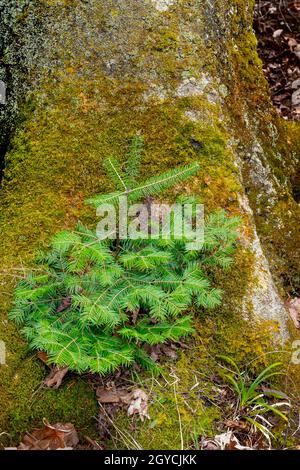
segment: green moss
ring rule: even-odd
[[[143,171],[144,175],[154,174],[159,166],[160,170],[196,159],[203,161],[203,170],[187,190],[199,192],[205,187],[203,194],[210,202],[210,208],[220,207],[220,198],[216,192],[213,200],[208,186],[218,188],[225,207],[239,186],[229,170],[233,166],[228,162],[228,171],[224,168],[229,153],[225,144],[226,138],[218,128],[188,123],[183,117],[181,101],[176,108],[172,102],[154,104],[148,109],[137,109],[145,88],[138,83],[127,85],[116,81],[112,82],[101,74],[96,81],[99,87],[95,91],[92,84],[68,70],[60,76],[60,84],[53,89],[53,83],[45,82],[42,92],[47,94],[47,99],[40,106],[38,94],[34,114],[31,105],[26,121],[26,127],[17,134],[12,144],[12,149],[7,157],[7,165],[1,199],[3,209],[0,220],[3,243],[1,248],[3,293],[1,304],[1,314],[4,322],[10,306],[13,287],[23,269],[31,265],[36,250],[47,244],[51,235],[62,227],[73,227],[78,218],[90,224],[96,224],[95,218],[84,205],[84,198],[95,193],[109,190],[109,183],[105,180],[100,162],[104,156],[115,153],[126,158],[127,141],[139,129],[146,138],[146,161]],[[0,334],[8,349],[7,368],[1,368],[1,380],[4,385],[0,400],[2,412],[0,416],[1,428],[8,432],[12,440],[18,440],[20,434],[31,427],[38,426],[43,416],[59,421],[67,419],[90,434],[94,433],[91,418],[95,412],[95,402],[91,400],[89,389],[77,380],[71,390],[66,384],[59,392],[42,391],[43,407],[38,395],[34,395],[32,406],[29,399],[44,376],[44,371],[34,357],[27,361],[26,349],[13,325],[9,324]],[[191,136],[201,139],[205,144],[201,155],[190,143]],[[117,106],[118,112],[107,118],[107,110]],[[85,413],[75,406],[77,402],[85,403]],[[206,181],[207,173],[211,173],[211,181]],[[66,407],[66,400],[74,405]],[[18,370],[18,381],[13,380]],[[102,101],[106,101],[105,107],[101,109]],[[132,115],[132,108],[136,108],[136,114]],[[31,380],[26,380],[29,372]]]
[[[21,441],[25,431],[43,427],[43,418],[46,418],[52,424],[59,422],[63,423],[72,422],[79,433],[80,438],[86,435],[92,438],[97,438],[97,433],[96,422],[94,418],[97,414],[97,406],[93,392],[86,382],[75,377],[66,379],[63,386],[58,390],[49,390],[41,387],[41,382],[44,378],[45,372],[44,368],[35,363],[35,359],[27,356],[24,360],[24,366],[18,368],[13,377],[10,386],[10,393],[8,405],[9,409],[7,416],[8,422],[2,424],[2,429],[5,429],[8,434],[2,435],[1,444],[11,444]]]
[[[155,449],[174,450],[182,448],[186,449],[192,446],[195,438],[202,435],[214,436],[214,427],[220,419],[220,410],[212,405],[205,399],[201,397],[201,388],[197,386],[197,380],[201,381],[198,369],[194,369],[194,363],[189,355],[184,353],[180,357],[174,368],[165,367],[163,375],[151,383],[151,391],[149,385],[149,379],[143,377],[143,388],[149,392],[151,403],[149,410],[150,419],[139,424],[131,434],[132,437],[142,449],[151,450]],[[129,424],[125,412],[118,415],[116,422],[117,429],[121,429],[127,434]],[[126,449],[127,442],[124,438],[122,443]]]
[[[87,385],[80,378],[71,377],[59,391],[41,390],[34,394],[45,374],[44,367],[28,351],[14,326],[5,320],[11,304],[13,288],[22,270],[31,267],[36,249],[47,245],[52,234],[63,228],[72,228],[78,219],[94,227],[96,223],[95,215],[84,204],[85,197],[110,190],[110,183],[105,179],[100,160],[112,153],[126,159],[127,143],[137,131],[143,134],[146,144],[146,154],[142,177],[195,160],[201,163],[199,175],[165,196],[172,200],[177,192],[201,195],[208,211],[222,206],[233,214],[239,213],[238,195],[242,189],[232,147],[227,144],[232,135],[231,122],[238,130],[238,138],[246,144],[250,136],[240,104],[241,97],[251,92],[252,109],[259,103],[263,92],[258,90],[256,79],[262,76],[255,50],[254,38],[248,29],[244,35],[243,23],[251,24],[242,9],[244,1],[232,2],[238,7],[234,24],[238,52],[232,43],[228,45],[227,60],[235,67],[223,66],[232,73],[230,82],[224,81],[230,91],[227,104],[231,121],[223,116],[220,105],[210,103],[205,95],[178,98],[175,91],[185,76],[199,77],[204,73],[213,76],[221,66],[214,48],[203,41],[200,27],[189,27],[193,14],[205,26],[203,14],[197,2],[190,5],[183,2],[157,20],[157,10],[144,9],[141,2],[132,2],[126,11],[128,28],[124,28],[124,14],[122,6],[108,0],[104,10],[98,1],[79,12],[90,27],[91,35],[64,27],[58,39],[53,40],[55,56],[61,59],[59,68],[52,67],[51,76],[44,78],[23,109],[24,125],[12,141],[0,197],[1,263],[0,312],[2,324],[0,339],[7,343],[7,366],[1,366],[0,429],[9,433],[11,443],[18,441],[20,434],[35,426],[40,427],[42,417],[55,421],[70,421],[90,436],[95,432],[92,417],[96,414],[95,402]],[[225,289],[223,305],[215,312],[198,312],[197,336],[190,343],[191,350],[183,353],[171,372],[169,365],[165,370],[169,385],[162,378],[152,384],[151,421],[137,427],[134,436],[143,448],[181,448],[179,421],[182,426],[184,446],[193,446],[195,435],[214,435],[220,416],[218,407],[208,405],[213,386],[212,371],[217,370],[213,358],[219,353],[233,354],[237,362],[243,363],[271,347],[268,341],[274,326],[268,325],[259,330],[243,319],[243,298],[252,279],[253,256],[241,248],[236,257],[235,267],[228,273],[215,273],[215,282]],[[50,6],[49,15],[65,12],[66,22],[73,3],[44,0]],[[124,415],[118,417],[117,426],[129,432],[131,421]],[[157,96],[144,97],[156,86],[161,86],[165,94],[164,100]],[[248,216],[243,216],[245,235],[251,238]],[[202,385],[207,388],[207,401],[197,394]],[[200,119],[192,121],[186,112],[198,113]],[[193,389],[195,373],[201,383],[199,389]],[[220,7],[227,11],[229,2],[219,1]],[[153,380],[145,375],[143,387]],[[115,35],[113,43],[108,32],[113,28]],[[191,139],[199,143],[198,147],[192,146]],[[103,34],[103,40],[99,42],[99,29]],[[77,35],[82,42],[74,44]],[[112,57],[116,63],[107,65]],[[172,384],[177,376],[176,389]],[[217,81],[210,86],[218,88]],[[93,36],[93,26],[98,33]],[[254,69],[258,72],[250,77]]]
[[[246,321],[242,313],[247,286],[251,283],[251,269],[253,262],[253,255],[245,250],[240,250],[235,257],[235,263],[230,271],[216,273],[216,282],[224,288],[224,297],[222,306],[210,312],[204,311],[195,312],[197,333],[188,342],[187,349],[180,353],[179,358],[174,364],[166,363],[161,377],[157,379],[144,375],[140,379],[141,387],[149,393],[151,405],[149,408],[150,420],[136,426],[132,426],[132,422],[123,412],[116,417],[114,431],[121,441],[121,446],[125,448],[133,444],[128,438],[129,434],[142,449],[180,449],[183,444],[184,449],[195,448],[202,437],[212,438],[226,429],[222,422],[232,418],[231,402],[220,398],[217,391],[219,384],[217,378],[222,372],[222,362],[218,355],[225,355],[233,358],[242,370],[246,369],[255,376],[264,368],[277,360],[289,362],[290,356],[288,352],[284,357],[277,349],[274,343],[274,333],[278,332],[278,326],[273,322],[256,322],[253,318]],[[285,390],[285,379],[278,383],[279,388]],[[123,436],[120,435],[118,430],[122,430]]]
[[[195,448],[202,437],[213,438],[217,434],[226,431],[226,427],[222,423],[227,419],[232,419],[231,400],[227,401],[221,398],[218,391],[220,383],[217,379],[222,373],[222,362],[218,355],[226,355],[232,357],[239,365],[242,370],[246,369],[252,373],[254,377],[266,366],[283,357],[275,351],[272,339],[276,327],[272,322],[257,326],[254,322],[248,323],[240,317],[233,315],[230,323],[220,316],[212,315],[198,320],[197,328],[198,332],[188,345],[189,349],[180,354],[179,360],[171,367],[168,363],[164,368],[162,376],[156,379],[145,376],[140,377],[142,387],[149,395],[151,404],[149,408],[150,420],[133,425],[132,420],[127,417],[124,411],[117,415],[115,419],[113,433],[119,438],[118,445],[122,448],[131,448],[137,445],[143,449],[157,450],[168,449],[188,449]],[[278,387],[284,390],[282,381]],[[274,445],[281,444],[279,439]]]
[[[271,103],[268,85],[263,75],[262,64],[257,53],[257,42],[252,27],[252,17],[254,1],[247,2],[247,9],[243,0],[235,0],[229,3],[219,0],[216,4],[217,11],[228,18],[229,30],[227,39],[223,46],[226,51],[223,55],[226,59],[223,80],[230,91],[226,99],[228,114],[231,118],[231,127],[239,144],[239,149],[244,159],[242,171],[244,183],[254,215],[257,230],[272,269],[272,273],[284,295],[298,296],[300,290],[299,267],[300,269],[299,232],[298,228],[300,212],[298,201],[295,201],[295,187],[299,165],[299,137],[300,129],[298,123],[287,123],[279,118]],[[251,158],[254,152],[253,148],[259,142],[263,153],[258,157],[264,167],[268,167],[268,177],[259,168],[252,165]],[[275,201],[272,205],[264,185],[266,177],[273,186],[275,193]]]
[[[12,445],[18,443],[26,431],[41,427],[43,418],[47,418],[50,423],[63,422],[72,422],[79,431],[81,438],[84,434],[91,436],[96,435],[96,427],[93,418],[97,412],[97,406],[93,391],[84,379],[73,376],[68,377],[60,389],[56,390],[45,389],[42,385],[45,375],[50,372],[37,358],[35,353],[28,350],[26,343],[22,340],[13,324],[7,322],[2,315],[2,323],[3,327],[0,333],[0,339],[6,343],[6,365],[0,365],[0,377],[1,381],[0,396],[1,409],[0,418],[0,429],[6,433],[1,436],[0,445]],[[7,296],[12,286],[12,282],[5,282],[1,277],[6,290],[4,299],[7,300],[2,303],[2,314],[8,311],[10,303]],[[13,273],[11,279],[16,277]]]
[[[178,36],[170,27],[161,29],[156,29],[150,36],[149,40],[149,44],[154,50],[162,52],[167,51],[177,50],[179,45]]]

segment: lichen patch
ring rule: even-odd
[[[171,6],[176,2],[173,0],[153,0],[151,1],[155,4],[155,8],[159,11],[163,12],[168,10],[170,6]]]
[[[204,92],[205,88],[209,85],[211,80],[207,76],[203,75],[200,79],[196,79],[195,77],[192,77],[184,79],[177,89],[176,94],[177,97],[186,97],[195,96]]]
[[[287,323],[288,318],[287,311],[275,285],[270,271],[270,267],[267,259],[263,251],[255,226],[253,224],[253,238],[250,243],[249,248],[252,253],[254,258],[253,267],[253,282],[250,283],[243,301],[243,310],[246,317],[251,313],[252,316],[262,321],[273,321],[277,323],[279,327],[279,340],[283,342],[289,338]],[[240,200],[241,207],[253,218],[253,213],[250,207],[247,197],[242,197]]]

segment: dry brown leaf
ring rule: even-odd
[[[218,445],[212,442],[208,442],[204,448],[205,450],[212,451],[219,450],[219,449]]]
[[[289,300],[287,303],[287,307],[290,315],[297,329],[300,329],[300,298],[296,298]]]
[[[74,427],[71,423],[63,424],[59,423],[52,425],[44,418],[44,428],[35,430],[31,433],[25,434],[23,440],[17,448],[8,448],[5,450],[60,450],[58,449],[67,450],[71,450],[77,445],[79,441],[77,433]]]
[[[283,32],[283,29],[279,29],[275,31],[274,30],[273,37],[273,38],[277,38],[281,36]]]
[[[291,87],[292,85],[292,89],[296,89],[300,88],[300,79],[295,80],[293,81]]]
[[[163,344],[162,348],[162,352],[168,357],[175,360],[176,359],[178,358],[178,354],[177,354],[176,350],[172,349],[172,347],[164,346]]]
[[[70,296],[66,298],[65,298],[58,307],[56,311],[58,313],[60,313],[67,309],[71,306],[72,302],[72,298]]]
[[[296,38],[289,38],[288,42],[288,46],[289,46],[291,50],[298,45],[298,42],[294,39]]]
[[[150,419],[150,417],[148,413],[148,396],[143,390],[139,389],[132,391],[131,401],[130,405],[128,409],[128,416],[132,416],[133,415],[138,414],[142,421],[144,421],[144,418]]]
[[[220,449],[217,443],[212,440],[209,440],[202,438],[201,443],[201,449],[209,451],[221,450]]]
[[[37,357],[45,364],[47,365],[49,357],[48,359],[48,357],[47,353],[46,353],[42,351],[38,351],[37,353]]]
[[[249,425],[246,423],[242,421],[230,420],[226,420],[224,423],[226,427],[239,430],[245,431],[249,430]]]
[[[149,347],[149,354],[151,358],[154,362],[157,362],[160,357],[161,357],[162,353],[161,345],[157,344]]]
[[[122,403],[129,404],[131,399],[132,393],[125,389],[112,389],[110,390],[106,388],[102,387],[98,387],[96,391],[96,395],[98,400],[101,404],[114,403]]]
[[[297,45],[294,50],[294,54],[296,55],[299,60],[300,58],[300,44],[297,44]]]
[[[299,68],[300,50],[299,12],[300,0],[287,0],[279,2],[279,0],[257,0],[256,2],[254,17],[254,27],[256,31],[258,40],[258,51],[263,63],[263,69],[270,86],[271,96],[277,112],[284,119],[300,121],[300,113],[294,108],[300,106],[295,102],[296,96],[293,97],[294,101],[292,105],[292,92],[299,87],[294,87],[296,82],[300,77],[300,66]],[[282,3],[279,8],[278,3]]]
[[[61,384],[63,379],[67,373],[68,371],[68,367],[59,367],[55,366],[47,377],[43,382],[46,387],[57,389]]]
[[[136,414],[140,417],[142,421],[146,418],[150,418],[148,414],[148,396],[142,389],[138,389],[131,391],[122,388],[118,389],[114,388],[110,389],[103,387],[97,387],[96,394],[99,404],[122,404],[129,405],[128,410],[128,417]]]
[[[214,440],[218,445],[221,451],[222,450],[254,450],[250,447],[249,447],[241,445],[237,438],[234,434],[233,431],[228,431],[224,433],[216,436],[215,436]]]

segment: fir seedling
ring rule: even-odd
[[[143,155],[143,139],[139,136],[135,136],[130,147],[126,168],[123,172],[121,166],[116,157],[109,157],[104,162],[105,169],[115,185],[118,191],[108,194],[94,196],[86,201],[92,206],[97,207],[103,204],[118,204],[120,196],[126,196],[130,203],[136,202],[151,196],[155,196],[164,191],[173,187],[180,182],[188,179],[199,171],[200,167],[197,162],[189,165],[170,170],[162,174],[150,178],[143,182],[138,182],[138,177],[140,173],[141,162]]]
[[[145,346],[178,340],[193,332],[191,305],[210,310],[220,304],[222,291],[211,284],[208,274],[213,266],[224,268],[229,267],[237,235],[238,218],[227,218],[225,211],[220,211],[207,218],[207,238],[201,250],[188,251],[185,240],[99,240],[95,233],[79,223],[74,231],[62,231],[53,238],[50,251],[37,254],[37,265],[40,269],[20,282],[16,289],[14,306],[9,317],[19,325],[32,348],[44,351],[48,354],[49,363],[67,367],[76,372],[90,371],[105,375],[121,367],[128,367],[136,363],[153,371],[158,368],[146,352]],[[131,202],[156,194],[195,174],[198,170],[198,163],[170,171],[141,183],[138,179],[143,150],[143,139],[137,135],[132,141],[125,170],[116,158],[110,157],[105,162],[105,167],[118,188],[116,193],[93,197],[88,202],[96,206],[104,202],[117,202],[120,195],[126,195]]]

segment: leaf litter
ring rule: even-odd
[[[254,19],[254,25],[258,40],[258,51],[263,63],[264,72],[269,83],[272,99],[279,115],[286,119],[300,121],[300,31],[299,27],[300,17],[300,0],[257,0],[256,3]]]

